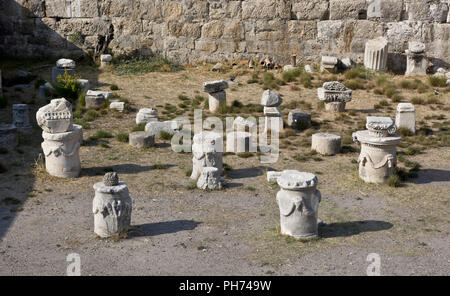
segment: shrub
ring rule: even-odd
[[[413,83],[409,80],[404,80],[400,81],[400,87],[404,89],[409,89],[413,88]]]
[[[446,87],[446,83],[447,79],[442,77],[430,76],[429,75],[428,80],[429,84],[434,87]]]
[[[240,108],[244,106],[240,101],[236,100],[235,99],[232,103],[232,107]]]
[[[110,90],[115,91],[119,89],[119,87],[115,84],[111,84],[110,86]]]
[[[375,81],[376,85],[379,86],[384,86],[388,81],[387,77],[383,75],[378,77],[377,77]]]
[[[400,95],[396,94],[392,97],[391,101],[392,99],[392,102],[396,103],[401,102],[404,98]]]
[[[82,89],[80,83],[78,83],[78,77],[75,75],[69,75],[65,70],[64,75],[60,75],[57,77],[58,83],[52,83],[53,86],[55,90],[56,95],[59,97],[63,97],[67,99],[73,103],[76,99],[77,100],[81,93]]]
[[[91,140],[100,139],[108,138],[112,138],[113,137],[112,134],[106,131],[102,130],[98,130],[95,134],[90,137]]]
[[[424,100],[422,98],[418,97],[413,97],[415,98],[412,98],[411,102],[414,104],[419,105],[424,104]]]
[[[384,89],[384,93],[388,98],[392,98],[396,93],[397,95],[397,93],[396,89],[390,86],[391,87],[388,87]]]
[[[165,131],[161,131],[160,133],[160,137],[165,140],[170,140],[172,138],[172,134],[169,133]]]
[[[387,181],[388,186],[393,187],[400,187],[401,183],[400,177],[398,175],[394,174],[395,175],[390,176]]]
[[[409,129],[405,128],[402,127],[397,130],[397,132],[400,136],[405,137],[413,136],[414,134]]]
[[[128,143],[129,139],[129,135],[126,133],[119,133],[116,135],[116,139],[120,142]]]
[[[88,110],[84,116],[83,118],[88,122],[95,120],[97,117],[98,119],[99,113],[97,111],[93,110]]]

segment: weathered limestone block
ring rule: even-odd
[[[64,98],[59,99],[55,99],[51,100],[50,104],[44,106],[37,111],[36,115],[36,119],[38,124],[45,132],[53,134],[67,132],[73,130],[73,122],[72,107],[71,103]]]
[[[190,179],[197,180],[201,173],[203,168],[208,167],[214,167],[218,169],[221,175],[222,174],[223,162],[222,158],[223,154],[223,138],[220,134],[213,132],[202,132],[194,136],[192,149],[193,155],[193,168],[192,173]]]
[[[352,136],[355,142],[361,143],[361,152],[358,160],[359,164],[359,174],[360,178],[369,183],[385,183],[390,176],[394,173],[397,162],[397,146],[401,139],[402,138],[396,135],[396,127],[394,122],[391,118],[385,117],[367,117],[367,130],[355,132]]]
[[[82,91],[86,92],[88,91],[90,87],[90,83],[89,80],[85,79],[78,79],[77,81],[80,85],[82,89]]]
[[[328,7],[329,5],[328,0],[297,0],[292,2],[292,13],[296,18],[298,20],[324,20],[328,18],[329,12]]]
[[[74,125],[73,130],[68,132],[51,134],[43,131],[42,136],[44,141],[41,145],[44,153],[46,169],[50,175],[63,178],[73,178],[78,177],[81,169],[79,154],[80,141],[82,129]]]
[[[157,110],[150,108],[144,108],[140,109],[136,116],[136,123],[137,125],[142,124],[146,124],[150,122],[158,121],[158,115]]]
[[[179,130],[180,126],[178,122],[174,120],[172,121],[166,121],[162,122],[152,121],[146,124],[145,128],[145,132],[156,137],[159,137],[162,131],[166,132],[170,134],[174,134],[175,132]]]
[[[7,124],[1,123],[0,126],[0,147],[11,148],[15,147],[18,145],[18,141],[17,128],[14,124]]]
[[[280,219],[281,233],[299,239],[311,239],[318,237],[318,209],[321,198],[320,191],[316,189],[318,183],[318,179],[314,174],[292,170],[285,170],[277,179],[277,183],[281,188],[276,197],[280,212]]]
[[[112,55],[108,54],[104,54],[100,56],[101,67],[105,67],[110,65],[112,60]]]
[[[281,105],[283,101],[283,100],[280,95],[273,91],[269,89],[265,91],[264,92],[261,99],[261,105],[265,106],[266,107],[277,107]]]
[[[448,11],[448,4],[438,1],[411,0],[410,0],[407,9],[408,17],[409,21],[422,21],[426,22],[428,21],[442,23],[446,22]]]
[[[330,0],[330,4],[329,8],[330,12],[330,20],[353,19],[366,19],[366,11],[367,7],[366,4],[366,0],[355,0],[351,1],[343,0]]]
[[[131,223],[132,203],[127,185],[123,182],[119,182],[116,173],[107,173],[104,178],[104,181],[94,184],[95,196],[93,200],[94,228],[94,232],[99,236],[103,238],[107,238],[113,235],[117,235],[127,231]]]
[[[228,82],[223,80],[218,81],[206,82],[204,84],[204,91],[208,93],[209,94],[208,99],[209,107],[209,111],[213,113],[217,112],[222,105],[226,105],[226,94],[225,89],[228,88]]]
[[[245,132],[233,131],[235,132],[231,132],[227,133],[226,146],[226,152],[235,153],[251,152],[252,138],[252,137],[251,133]],[[256,152],[256,148],[254,148],[255,153]]]
[[[398,129],[401,128],[405,128],[409,130],[415,135],[416,129],[415,108],[413,104],[409,103],[400,103],[397,108],[396,121],[396,125]]]
[[[290,1],[282,0],[255,0],[253,1],[242,1],[242,20],[253,19],[291,19]]]
[[[326,56],[322,56],[321,63],[321,71],[326,71],[332,73],[336,73],[337,69],[338,62],[339,62],[337,58],[336,57]]]
[[[344,112],[345,110],[346,103],[352,100],[352,91],[339,82],[336,81],[332,82],[324,82],[323,87],[318,89],[318,96],[320,100],[325,102],[325,108],[327,111],[340,112]]]
[[[323,133],[312,134],[312,144],[311,149],[316,151],[320,154],[325,155],[334,155],[339,153],[341,149],[341,137],[336,135]]]
[[[103,107],[106,101],[104,96],[103,93],[95,91],[89,90],[88,90],[85,96],[85,106],[87,109],[91,109],[91,108],[95,109]]]
[[[197,182],[197,188],[204,190],[218,190],[222,189],[225,184],[225,180],[221,177],[221,172],[215,167],[207,167],[203,168]]]
[[[399,21],[402,19],[403,5],[403,1],[393,0],[371,0],[368,6],[367,11],[367,19],[372,20],[379,20],[387,22],[392,21]]]
[[[308,112],[301,110],[293,110],[289,112],[288,119],[288,126],[298,130],[302,130],[306,129],[311,126],[311,114]]]
[[[129,134],[129,145],[138,148],[150,147],[154,146],[155,142],[155,136],[147,133],[144,131],[139,131],[137,132],[133,132]]]
[[[115,110],[120,111],[118,112],[123,112],[125,108],[125,102],[121,102],[117,101],[115,102],[111,102],[109,108]]]
[[[427,61],[425,51],[425,44],[418,42],[412,41],[414,42],[409,42],[409,48],[410,49],[406,50],[407,62],[406,76],[417,75],[426,76]]]
[[[233,129],[237,131],[241,131],[243,132],[247,131],[251,132],[255,130],[258,127],[254,118],[245,119],[242,117],[238,116],[233,122]]]
[[[368,69],[375,71],[387,71],[388,47],[388,42],[384,37],[380,37],[375,39],[367,41],[365,48],[364,61],[364,66]]]
[[[264,132],[267,132],[269,129],[272,130],[276,129],[279,132],[283,131],[284,127],[283,116],[282,118],[282,113],[279,107],[264,107],[265,123],[265,127]]]
[[[13,104],[13,124],[17,127],[18,131],[23,132],[31,132],[32,128],[29,121],[28,105],[26,104]]]
[[[277,171],[267,171],[267,181],[270,182],[276,182],[278,178],[282,175],[283,172]]]

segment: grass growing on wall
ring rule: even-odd
[[[150,57],[141,55],[135,53],[128,55],[121,55],[117,57],[113,60],[113,70],[114,74],[119,75],[142,75],[151,72],[172,72],[179,71],[183,69],[183,67],[175,62],[165,58],[160,55],[155,55]]]

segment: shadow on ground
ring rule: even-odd
[[[418,178],[408,180],[412,183],[419,184],[426,184],[434,182],[450,182],[450,171],[446,170],[432,169],[421,169],[418,173]]]
[[[103,175],[108,172],[112,172],[112,171],[116,172],[120,175],[121,174],[134,174],[148,171],[158,169],[167,169],[176,165],[168,164],[161,165],[164,167],[156,167],[156,165],[148,166],[142,166],[134,164],[118,164],[118,165],[99,167],[82,168],[81,176],[94,176]]]
[[[173,221],[155,223],[151,223],[133,226],[136,228],[130,233],[129,237],[136,237],[155,236],[163,234],[177,233],[177,232],[196,229],[195,228],[202,222],[198,222],[190,220],[177,220]]]
[[[319,233],[322,238],[345,237],[351,236],[366,232],[373,232],[387,230],[393,227],[393,224],[384,221],[368,220],[358,221],[343,222],[327,224],[319,228]]]

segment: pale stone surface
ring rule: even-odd
[[[321,63],[321,71],[326,71],[332,73],[336,73],[338,62],[338,58],[329,56],[322,56]]]
[[[103,92],[88,90],[85,96],[85,106],[87,109],[94,108],[99,108],[103,106],[106,101]]]
[[[325,108],[327,111],[340,112],[344,112],[345,110],[346,103],[352,100],[352,91],[346,87],[342,83],[335,81],[331,82],[324,82],[323,87],[318,89],[318,96],[320,100],[325,102]]]
[[[30,132],[32,128],[29,121],[28,105],[26,104],[13,104],[13,124],[17,127],[18,131],[25,132]]]
[[[177,131],[178,131],[180,127],[177,121],[167,121],[161,122],[154,121],[147,123],[145,127],[145,132],[156,137],[158,137],[162,131],[164,131],[168,133],[173,134]]]
[[[282,172],[276,171],[267,171],[267,181],[270,182],[276,182],[278,178],[282,175]]]
[[[387,39],[383,38],[384,37],[380,37],[375,39],[367,41],[365,46],[364,65],[367,69],[378,71],[387,71],[388,48],[389,48]]]
[[[209,93],[215,93],[223,91],[228,88],[228,84],[227,81],[222,80],[218,80],[218,81],[205,82],[203,86],[204,86],[204,92]]]
[[[74,69],[68,68],[63,68],[53,67],[52,70],[52,81],[55,83],[59,83],[58,78],[59,77],[64,78],[66,71],[68,75],[73,76],[74,76],[75,72]]]
[[[355,64],[353,60],[350,58],[344,58],[341,60],[341,64],[344,69],[348,69],[353,68]]]
[[[272,130],[276,129],[279,133],[280,132],[284,129],[284,124],[283,120],[282,113],[279,107],[264,107],[265,123],[265,127],[264,131],[267,132],[269,129]]]
[[[15,125],[13,124],[7,124],[1,123],[0,126],[0,147],[11,148],[16,147],[18,144],[18,140],[17,129]]]
[[[89,80],[85,79],[79,79],[77,80],[81,87],[83,91],[87,92],[87,89],[88,91],[90,87],[90,83]]]
[[[283,67],[283,71],[285,72],[294,70],[298,69],[297,67],[290,65],[286,65]]]
[[[387,117],[368,117],[366,126],[368,130],[355,132],[352,136],[354,141],[361,143],[361,152],[358,160],[359,166],[359,174],[360,178],[369,183],[385,183],[389,177],[393,175],[397,162],[397,146],[401,139],[402,138],[395,134],[396,128],[392,119]]]
[[[99,236],[105,238],[122,233],[127,231],[131,223],[132,203],[127,185],[123,182],[117,182],[117,184],[110,186],[106,185],[103,181],[98,183],[94,184],[95,195],[93,201],[94,227],[94,232]]]
[[[75,68],[75,61],[69,59],[61,58],[63,59],[59,59],[56,63],[56,67],[61,68],[71,68],[71,69]]]
[[[150,123],[148,122],[158,121],[158,115],[157,110],[150,108],[143,108],[141,109],[140,109],[136,116],[136,123],[137,125],[141,124],[145,124]]]
[[[215,167],[204,167],[202,170],[197,182],[197,188],[204,190],[218,190],[222,189],[225,184],[224,180],[221,176],[221,172]]]
[[[114,96],[113,92],[103,91],[98,91],[88,90],[87,95],[97,96],[101,95],[106,99],[112,99]]]
[[[125,108],[125,102],[111,102],[109,108],[112,109],[116,110],[120,112],[122,112]]]
[[[283,100],[280,95],[273,91],[269,89],[265,91],[264,90],[261,100],[261,105],[262,105],[266,107],[277,107],[281,105],[283,101]]]
[[[309,65],[305,65],[305,67],[304,68],[307,73],[314,73],[315,72],[313,68],[311,68],[313,67]]]
[[[50,175],[63,178],[73,178],[78,177],[81,169],[79,154],[80,141],[82,129],[74,125],[72,131],[53,134],[43,131],[42,134],[44,141],[41,145],[44,153],[46,169]]]
[[[324,155],[328,155],[328,156],[337,154],[340,152],[341,148],[341,137],[336,135],[324,133],[318,133],[312,135],[312,142],[311,149],[316,151],[320,154]]]
[[[401,103],[397,106],[396,121],[396,125],[398,129],[401,128],[405,128],[409,130],[415,135],[416,129],[415,108],[413,104],[409,103]]]
[[[139,131],[137,132],[133,132],[129,134],[129,145],[138,148],[150,147],[154,146],[155,142],[155,136],[147,133],[148,132],[143,131]]]
[[[62,133],[70,131],[73,129],[73,122],[72,107],[71,103],[64,98],[59,99],[53,99],[49,104],[42,107],[37,111],[36,115],[36,119],[38,124],[45,132],[53,134],[56,133]]]
[[[289,126],[295,129],[299,129],[300,130],[305,129],[311,126],[311,114],[308,112],[301,110],[293,110],[289,112],[288,119],[288,126]]]
[[[239,116],[233,121],[233,129],[237,131],[243,131],[241,132],[247,131],[252,132],[256,127],[257,129],[257,124],[254,118],[252,121],[249,117],[249,119],[244,119],[243,117]]]
[[[252,143],[251,138],[251,134],[252,133],[235,131],[236,132],[231,132],[227,133],[226,146],[226,152],[235,153],[251,152],[251,147]],[[253,151],[256,152],[256,147],[254,147]]]
[[[112,56],[109,54],[104,54],[100,56],[101,67],[105,67],[110,65],[112,60]]]
[[[220,109],[220,106],[222,106],[226,105],[226,92],[224,91],[221,91],[213,93],[208,93],[208,98],[209,110],[211,113],[215,113],[216,112]]]
[[[424,76],[426,75],[427,61],[425,51],[425,44],[418,42],[412,41],[414,42],[409,42],[409,48],[406,52],[407,60],[407,67],[405,75],[408,76],[417,75]]]
[[[222,175],[223,161],[222,159],[223,155],[223,138],[220,134],[213,132],[202,132],[195,135],[193,141],[192,151],[193,155],[193,167],[191,177],[192,180],[197,180],[201,173],[204,167],[213,167],[217,168]]]
[[[292,170],[285,170],[277,179],[277,183],[281,188],[276,197],[280,212],[280,225],[282,234],[291,236],[295,238],[307,239],[316,238],[318,235],[318,209],[321,198],[321,194],[316,188],[318,180],[314,174]]]

